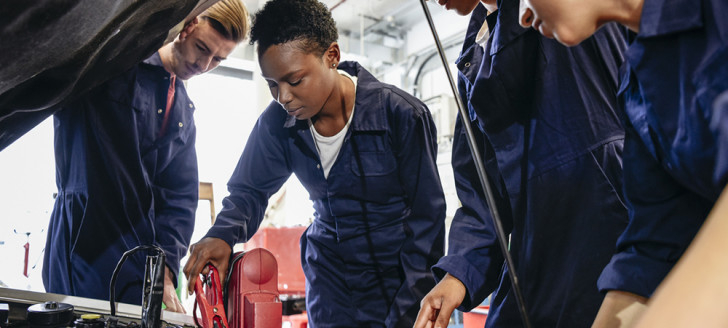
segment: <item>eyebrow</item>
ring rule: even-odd
[[[303,69],[299,69],[288,73],[281,77],[281,80],[287,80],[291,76],[299,72],[303,71]],[[275,80],[264,75],[263,75],[261,71],[261,76],[266,80]]]
[[[204,41],[198,39],[197,42],[199,42],[202,47],[209,53],[213,53],[212,52]],[[227,57],[215,56],[213,57],[221,61],[223,61],[227,59]]]

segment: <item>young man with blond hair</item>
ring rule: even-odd
[[[249,33],[248,13],[240,0],[221,0],[198,16],[186,23],[178,37],[138,65],[98,86],[79,98],[63,104],[54,117],[55,136],[57,196],[49,225],[42,279],[48,292],[108,300],[110,277],[123,252],[140,245],[157,245],[165,251],[166,263],[163,300],[169,311],[185,312],[174,292],[180,260],[186,253],[193,229],[198,197],[198,181],[195,142],[194,105],[188,97],[182,81],[211,70],[218,66]],[[130,257],[122,268],[115,288],[118,302],[141,304],[145,261],[144,255]]]

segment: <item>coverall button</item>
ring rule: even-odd
[[[192,108],[193,108],[193,104],[189,104],[189,107]]]
[[[158,115],[159,114],[162,114],[163,110],[161,108],[157,110]]]
[[[180,128],[183,127],[183,123],[181,122],[179,122],[178,125]]]
[[[467,62],[463,65],[467,68],[468,66],[469,68],[471,64],[469,63],[471,62]]]
[[[317,166],[317,169],[320,169],[320,164],[317,164],[316,168]]]

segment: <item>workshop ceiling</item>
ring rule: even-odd
[[[419,0],[321,0],[332,12],[333,17],[337,24],[340,34],[358,38],[363,27],[366,40],[368,34],[383,35],[399,38],[414,24],[424,19],[420,7]],[[263,7],[267,0],[243,0],[247,7],[253,12]]]

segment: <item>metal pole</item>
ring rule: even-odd
[[[529,319],[513,261],[508,249],[507,239],[497,207],[489,179],[485,171],[484,164],[477,146],[469,118],[469,114],[466,110],[458,93],[456,85],[451,73],[444,51],[425,0],[420,0],[424,12],[434,39],[440,57],[448,78],[466,133],[469,146],[486,199],[487,204],[491,212],[492,220],[496,230],[498,240],[507,266],[512,289],[516,298],[516,302],[525,328],[532,328]]]

